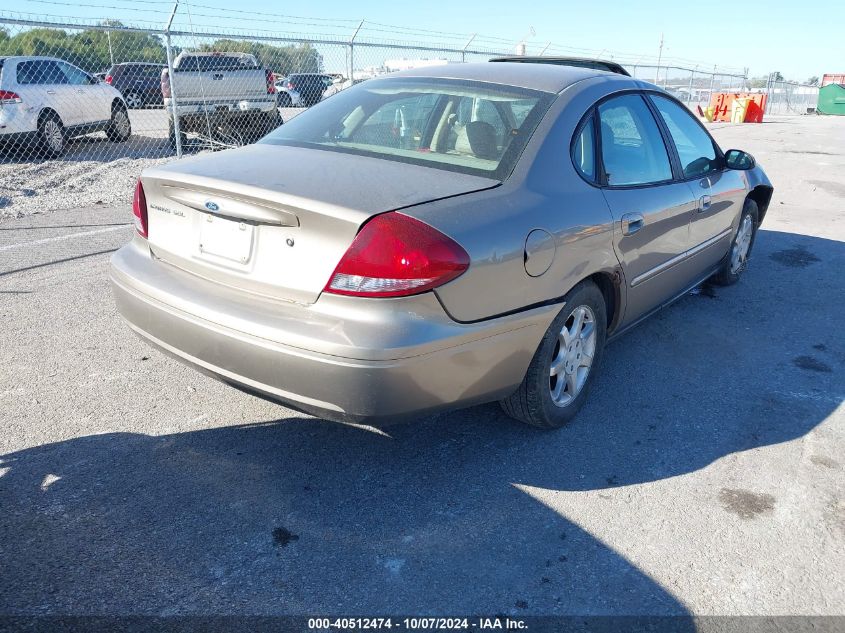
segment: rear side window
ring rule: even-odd
[[[667,98],[657,95],[651,95],[652,100],[666,124],[678,152],[685,178],[701,177],[719,168],[719,164],[715,147],[710,137],[686,108]]]
[[[19,63],[17,67],[17,75],[18,83],[22,85],[49,85],[68,84],[67,78],[56,62],[49,60],[32,60]]]
[[[193,71],[231,71],[240,70],[257,69],[258,67],[254,58],[247,56],[246,57],[227,55],[215,55],[211,56],[189,56],[182,59],[177,70],[190,72]]]
[[[668,152],[657,124],[642,96],[635,94],[628,94],[608,100],[598,107],[600,123],[601,154],[608,186],[631,186],[657,183],[673,179]]]
[[[594,125],[594,119],[591,115],[576,138],[572,150],[572,156],[575,166],[582,175],[589,180],[595,182],[596,178],[595,142]]]

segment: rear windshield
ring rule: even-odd
[[[255,58],[248,56],[214,55],[212,56],[190,56],[186,57],[181,60],[177,69],[179,71],[228,71],[254,69],[258,68]]]
[[[330,151],[344,152],[494,178],[502,180],[510,174],[525,145],[553,99],[553,94],[482,82],[421,78],[374,79],[340,92],[299,115],[263,139],[263,143],[309,147]]]

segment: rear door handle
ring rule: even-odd
[[[701,212],[705,211],[709,209],[711,205],[711,197],[708,195],[704,195],[700,197],[698,211]]]
[[[639,213],[627,213],[622,216],[621,221],[622,231],[623,235],[632,235],[642,229],[645,223],[643,215]]]
[[[46,93],[49,94],[55,94],[55,91],[53,90],[47,90]]]

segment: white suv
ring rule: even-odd
[[[0,58],[0,144],[11,142],[36,143],[40,151],[49,156],[57,156],[63,153],[68,138],[103,130],[112,142],[125,142],[131,135],[131,126],[125,103],[119,91],[63,60],[47,57],[11,56]]]

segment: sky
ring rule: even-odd
[[[180,0],[175,27],[240,29],[263,34],[286,32],[350,37],[361,18],[372,22],[361,35],[401,41],[434,41],[439,39],[458,48],[475,32],[478,45],[512,48],[524,38],[529,54],[538,52],[549,42],[572,49],[549,49],[558,54],[584,53],[606,58],[624,56],[625,61],[642,57],[644,63],[655,63],[663,36],[662,58],[686,67],[748,69],[751,77],[778,71],[788,79],[800,81],[829,72],[845,72],[845,2],[806,0],[802,2],[743,0],[625,2],[606,0],[601,2],[534,0],[527,2],[461,2],[436,0],[425,2],[358,0],[254,0]],[[87,19],[113,18],[140,25],[165,24],[173,0],[3,0],[0,17],[15,14],[66,16]]]

